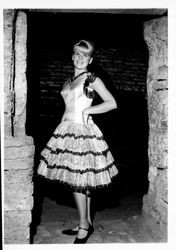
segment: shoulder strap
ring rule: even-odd
[[[94,82],[97,76],[93,73],[92,73],[88,75],[84,83],[83,90],[83,91],[88,98],[92,98],[91,99],[95,97],[95,91],[93,90],[90,91],[88,88],[90,83]]]
[[[97,77],[95,73],[91,73],[88,77],[90,83],[94,82],[96,78]]]
[[[89,84],[94,82],[96,78],[97,77],[95,73],[92,73],[88,75],[86,80],[85,81],[84,86],[87,87],[89,86]]]

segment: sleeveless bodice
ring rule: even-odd
[[[65,107],[64,120],[76,121],[77,122],[81,123],[83,122],[82,117],[82,111],[87,108],[91,106],[95,92],[89,85],[89,83],[94,81],[96,77],[93,75],[89,73],[87,73],[77,79],[73,81],[69,80],[62,89],[61,94],[63,98],[65,103]]]

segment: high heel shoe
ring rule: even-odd
[[[89,227],[87,228],[78,227],[80,228],[78,229],[82,229],[88,232],[86,236],[84,238],[80,238],[76,237],[74,243],[75,244],[82,244],[86,243],[88,239],[90,236],[94,231],[93,225],[89,224]]]
[[[67,229],[65,230],[64,231],[63,229],[62,234],[69,235],[77,235],[78,231],[79,230]],[[79,225],[78,224],[78,226],[79,226]]]

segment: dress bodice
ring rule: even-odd
[[[73,81],[69,80],[64,86],[61,92],[61,94],[63,98],[65,103],[65,107],[64,120],[71,120],[82,123],[82,111],[87,108],[91,106],[95,92],[92,88],[91,89],[90,83],[94,81],[96,77],[89,73],[83,75],[77,79]]]

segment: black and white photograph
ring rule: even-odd
[[[170,9],[169,4],[144,7],[136,5],[125,8],[118,4],[112,7],[76,5],[76,0],[74,5],[53,5],[48,2],[48,7],[35,5],[2,6],[2,33],[3,76],[1,124],[1,143],[2,167],[1,171],[2,193],[2,240],[4,249],[20,249],[19,246],[43,249],[71,247],[78,243],[83,247],[113,247],[117,249],[146,249],[153,247],[157,249],[174,249],[169,239],[173,240],[174,226],[170,215],[174,210],[173,206],[169,209],[170,200],[174,199],[174,193],[170,194],[169,188],[173,190],[173,184],[168,177],[173,165],[173,160],[168,159],[168,151],[174,152],[172,145],[168,140],[168,127],[172,122],[173,115],[169,121],[169,92],[173,74],[168,77],[170,64],[168,60],[168,33]],[[169,217],[171,221],[171,229],[169,229]]]

